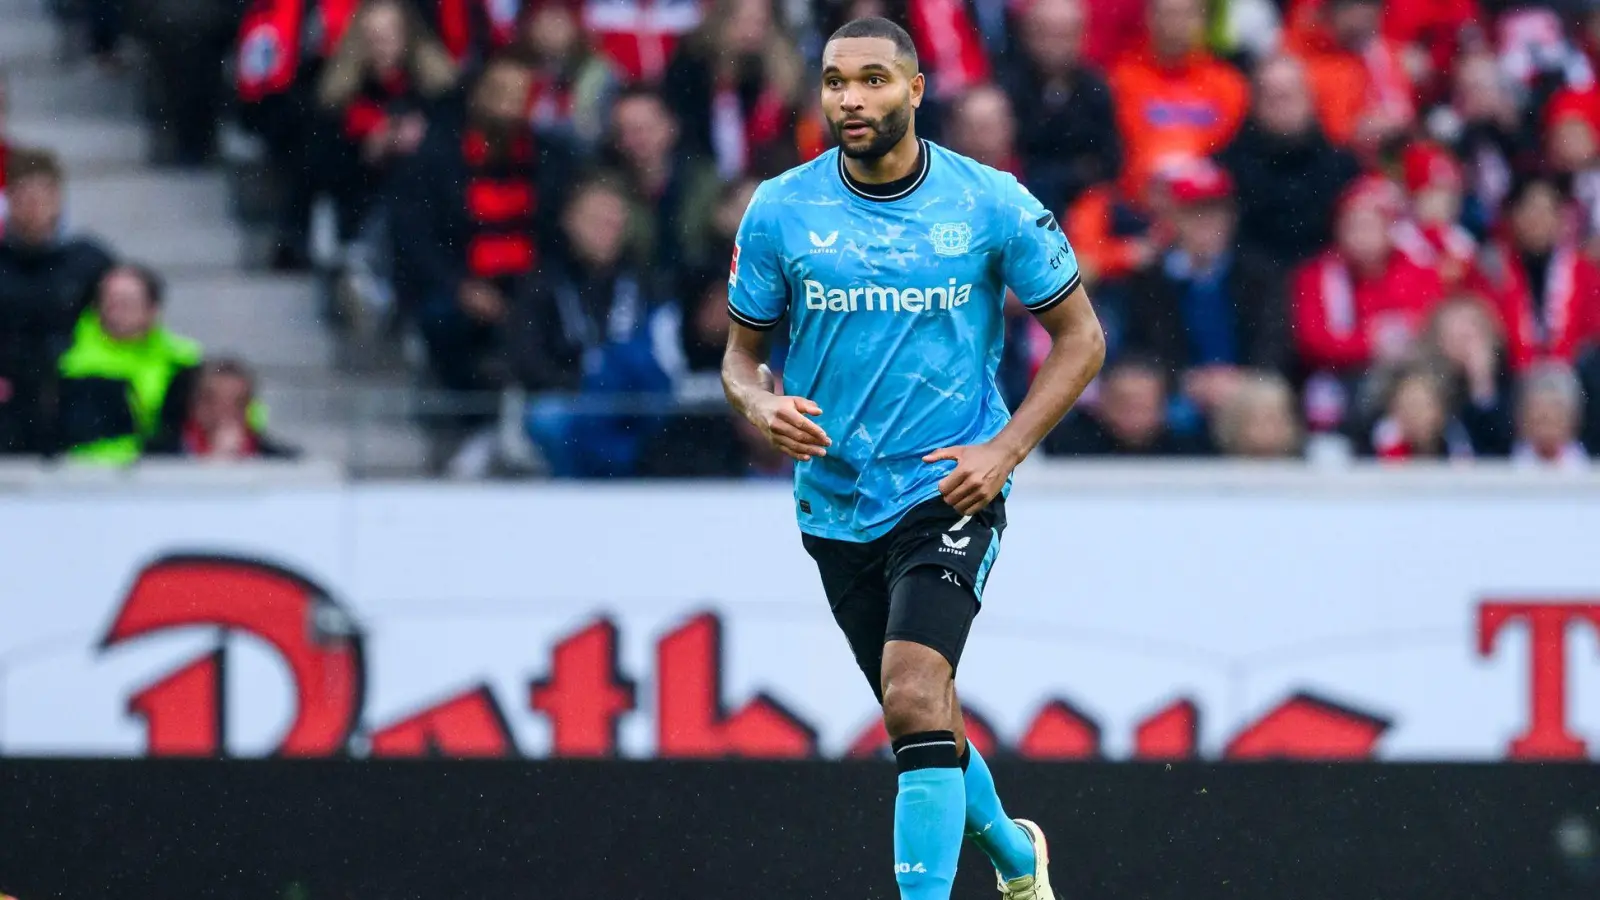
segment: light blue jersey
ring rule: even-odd
[[[788,315],[790,346],[783,374],[783,392],[811,399],[824,411],[816,420],[833,440],[825,456],[796,464],[795,499],[800,530],[820,537],[867,542],[889,531],[908,509],[938,495],[937,483],[956,466],[954,462],[924,463],[922,457],[940,447],[980,443],[995,437],[1010,418],[995,378],[1003,350],[1006,287],[1035,314],[1061,303],[1080,283],[1077,259],[1053,215],[1011,176],[923,140],[920,168],[911,182],[891,195],[879,197],[848,181],[836,148],[759,186],[739,229],[729,279],[730,315],[746,328],[771,329]]]

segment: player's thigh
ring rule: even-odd
[[[908,640],[936,649],[949,662],[952,673],[958,668],[972,622],[981,607],[983,587],[998,556],[1001,535],[1005,527],[1004,500],[999,498],[985,510],[970,517],[963,517],[937,497],[911,511],[894,533],[889,557],[890,609],[886,640]]]
[[[802,535],[805,547],[816,563],[831,610],[838,626],[845,636],[857,663],[878,701],[883,701],[880,677],[885,639],[890,611],[886,556],[881,543],[861,544]]]

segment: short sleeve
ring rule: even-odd
[[[772,214],[772,206],[764,197],[764,191],[757,190],[739,226],[732,254],[729,275],[729,315],[738,324],[756,330],[770,330],[782,320],[788,304],[788,287],[783,273],[779,227]]]
[[[1059,304],[1079,286],[1081,279],[1078,260],[1056,216],[1045,208],[1032,194],[1012,177],[1007,176],[1002,183],[998,201],[1001,205],[998,211],[1008,235],[1003,248],[1002,271],[1003,280],[1031,313],[1040,314]]]

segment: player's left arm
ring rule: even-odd
[[[1018,222],[1002,253],[1004,279],[1051,337],[1051,347],[1025,397],[1002,432],[984,444],[942,448],[924,457],[924,461],[954,460],[958,465],[938,485],[947,503],[966,516],[983,509],[1000,492],[1010,474],[1064,417],[1100,369],[1105,357],[1105,335],[1083,285],[1075,256],[1056,220],[1025,190],[1015,185],[1015,195],[1021,198],[1013,209]]]

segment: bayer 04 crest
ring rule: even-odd
[[[928,236],[934,252],[939,255],[952,257],[964,255],[969,251],[972,237],[972,229],[970,224],[965,222],[948,222],[931,225]]]

